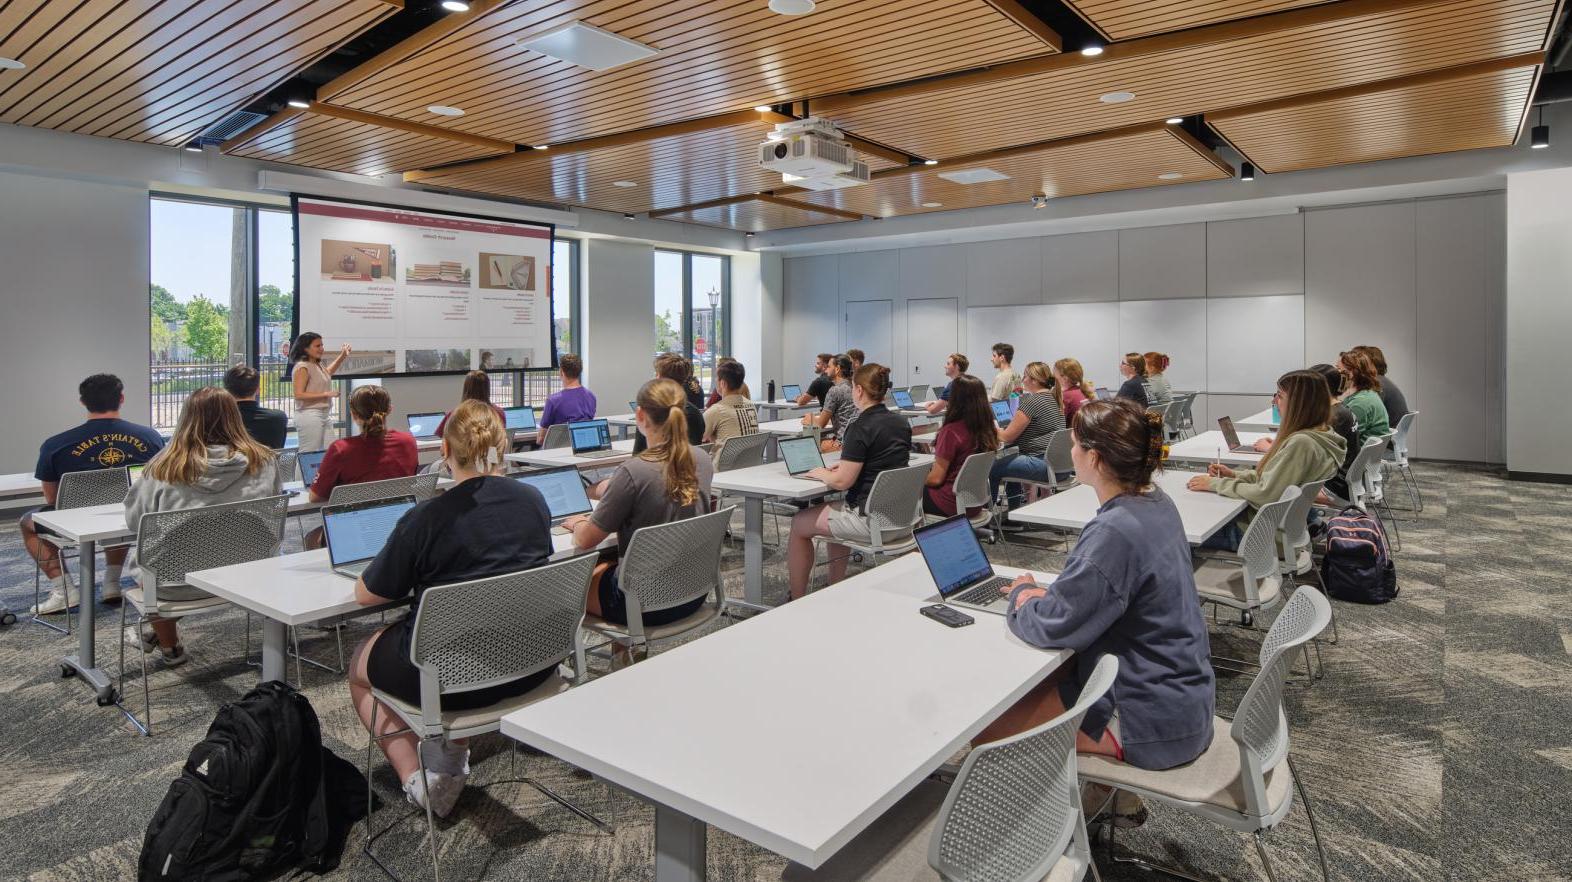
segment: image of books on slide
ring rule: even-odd
[[[480,360],[479,369],[484,371],[526,369],[534,366],[534,348],[483,348],[480,352]]]
[[[467,349],[409,349],[405,350],[405,372],[450,371],[468,371],[471,367],[471,352]]]
[[[443,260],[435,263],[411,263],[406,270],[405,280],[406,284],[452,287],[456,286],[469,287],[471,283],[470,269],[458,261]]]
[[[397,372],[396,352],[392,350],[364,350],[356,349],[345,360],[338,372],[346,374],[373,375]]]
[[[391,245],[384,243],[373,243],[326,239],[321,241],[321,262],[320,271],[322,280],[349,281],[371,281],[394,278],[396,271],[396,253]]]
[[[536,258],[532,256],[510,255],[490,253],[480,253],[481,277],[480,287],[484,289],[531,291],[536,290]]]

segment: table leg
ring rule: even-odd
[[[656,803],[655,842],[655,882],[703,882],[706,878],[707,824],[678,811]]]
[[[80,543],[79,555],[80,565],[79,582],[78,653],[61,658],[62,674],[66,676],[76,675],[92,689],[100,705],[107,705],[113,702],[114,687],[106,673],[96,667],[96,593],[95,588],[96,542],[89,540]]]
[[[763,545],[762,534],[764,514],[764,501],[762,497],[750,495],[745,498],[745,531],[744,548],[745,560],[744,597],[750,604],[763,605]]]
[[[271,618],[263,618],[263,635],[261,681],[266,682],[275,680],[284,681],[286,676],[285,665],[287,629],[283,623]]]

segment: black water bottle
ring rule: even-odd
[[[774,402],[776,398],[776,383],[773,379],[768,381],[767,386],[767,396],[766,400],[770,402]]]

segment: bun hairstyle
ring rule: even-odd
[[[654,372],[657,377],[667,379],[675,382],[680,386],[685,386],[692,375],[692,367],[689,361],[677,355],[667,353],[656,357],[654,364]]]
[[[1031,380],[1038,386],[1045,390],[1053,388],[1054,382],[1048,367],[1044,362],[1034,361],[1027,364],[1023,373],[1024,377]]]
[[[1150,352],[1144,353],[1144,359],[1149,373],[1164,373],[1171,360],[1165,353],[1155,352]]]
[[[848,381],[852,379],[853,371],[853,363],[850,357],[845,354],[839,354],[831,357],[830,362],[836,371],[839,378]]]
[[[890,377],[890,368],[875,363],[866,363],[861,368],[857,369],[853,378],[854,385],[862,390],[865,396],[875,402],[881,402],[892,387]]]
[[[386,431],[386,420],[391,410],[391,398],[385,388],[378,385],[368,385],[357,387],[352,394],[349,403],[351,414],[362,423],[365,436],[375,439],[382,437]]]
[[[447,449],[447,459],[454,466],[490,475],[501,467],[509,447],[509,437],[499,417],[488,403],[472,400],[467,400],[460,403],[448,417],[442,437]]]
[[[1131,352],[1125,356],[1126,363],[1129,364],[1137,376],[1143,378],[1147,376],[1148,369],[1148,365],[1144,356],[1139,353]]]
[[[1127,493],[1140,493],[1151,484],[1153,473],[1159,469],[1164,456],[1164,430],[1161,414],[1146,411],[1134,402],[1126,399],[1117,399],[1110,401],[1094,400],[1082,406],[1075,416],[1072,429],[1075,443],[1083,449],[1097,452],[1106,473]]]
[[[635,397],[635,402],[651,425],[652,431],[648,448],[638,456],[647,461],[664,463],[665,496],[671,501],[681,506],[693,505],[700,496],[696,465],[688,439],[687,418],[685,413],[686,393],[679,384],[669,379],[658,378],[645,382]]]

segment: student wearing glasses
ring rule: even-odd
[[[1145,384],[1146,364],[1144,357],[1139,353],[1127,353],[1119,367],[1120,375],[1125,379],[1115,397],[1125,398],[1137,403],[1144,409],[1150,402]]]

